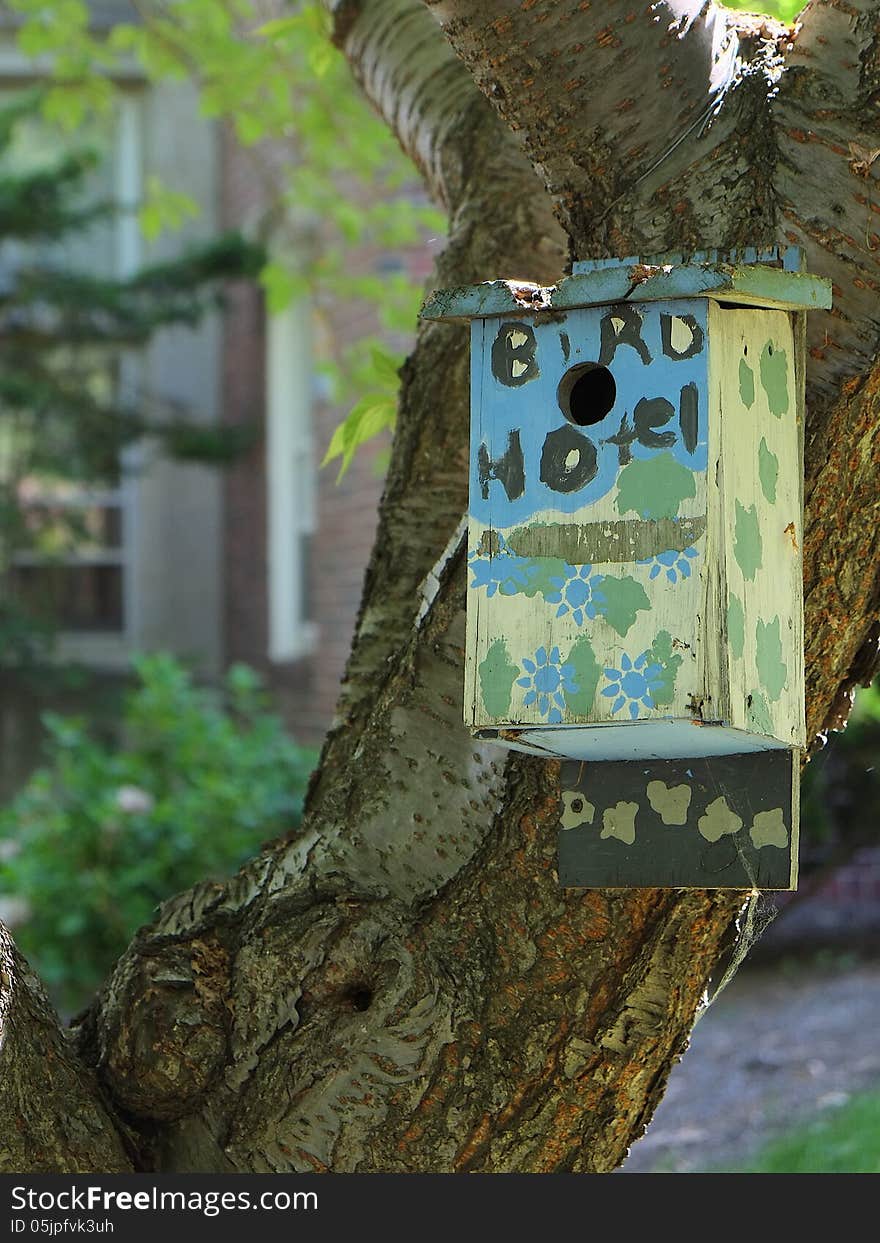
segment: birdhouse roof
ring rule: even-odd
[[[517,280],[496,280],[472,286],[436,291],[426,299],[419,316],[431,320],[486,318],[496,316],[537,315],[614,303],[703,298],[764,308],[801,311],[831,307],[831,281],[802,272],[802,251],[798,246],[760,250],[753,248],[722,254],[716,251],[668,254],[649,258],[604,259],[575,262],[571,274],[550,287]]]

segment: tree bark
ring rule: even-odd
[[[268,850],[226,885],[203,885],[171,901],[135,939],[76,1033],[80,1060],[63,1063],[93,1108],[95,1143],[62,1137],[46,1159],[54,1169],[116,1169],[125,1139],[139,1168],[168,1171],[611,1171],[647,1123],[688,1035],[744,895],[713,891],[561,891],[554,873],[558,767],[473,742],[461,723],[468,400],[466,336],[454,325],[424,324],[403,373],[400,415],[377,539],[339,709],[311,787],[301,834]],[[336,36],[366,90],[451,213],[450,241],[434,276],[437,287],[508,276],[555,280],[566,248],[573,257],[796,241],[807,246],[809,269],[835,280],[835,310],[812,321],[807,447],[806,594],[810,732],[817,734],[843,720],[851,688],[875,669],[880,551],[875,542],[880,394],[877,227],[877,107],[880,96],[880,4],[837,0],[809,5],[800,32],[704,5],[441,0],[432,5],[444,28],[415,0],[335,4]],[[34,1099],[39,1073],[17,1039],[0,1047],[0,1119],[14,1107],[21,1141],[4,1162],[35,1162],[49,1119],[66,1117],[64,1098]],[[37,1023],[17,986],[6,987],[24,1031]]]

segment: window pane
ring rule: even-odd
[[[16,593],[26,607],[49,617],[60,629],[70,631],[121,631],[123,627],[122,567],[117,565],[45,565],[41,566],[16,566],[11,573]]]
[[[111,204],[113,199],[113,143],[114,115],[108,112],[91,118],[79,126],[72,136],[56,125],[45,122],[39,114],[22,117],[15,126],[3,159],[5,169],[16,175],[33,174],[53,167],[73,150],[93,152],[98,158],[95,166],[83,180],[79,199],[81,205]],[[106,214],[56,240],[46,239],[30,244],[11,240],[4,249],[4,265],[16,267],[37,263],[88,272],[97,276],[111,277],[114,273],[116,253],[114,244],[115,224],[112,214]],[[13,103],[20,92],[0,88],[0,106],[6,107]]]
[[[312,581],[312,564],[313,538],[311,533],[305,532],[299,535],[298,540],[298,564],[295,568],[299,575],[300,590],[299,601],[301,615],[299,621],[306,622],[314,620]],[[294,539],[294,548],[297,544]]]
[[[30,551],[48,558],[89,558],[109,552],[121,551],[123,544],[123,512],[120,505],[89,503],[85,499],[82,504],[60,502],[55,504],[49,502],[33,503],[23,506],[21,511],[27,542],[19,547],[21,553]]]

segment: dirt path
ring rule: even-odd
[[[841,1105],[854,1093],[880,1087],[880,961],[857,961],[843,955],[819,965],[788,960],[768,966],[744,966],[695,1028],[690,1048],[671,1076],[668,1090],[645,1137],[633,1146],[623,1172],[693,1172],[730,1168],[750,1155],[760,1144],[800,1121]]]

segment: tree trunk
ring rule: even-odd
[[[16,1017],[1,1048],[0,1121],[6,1122],[0,1167],[11,1171],[136,1168],[167,1171],[611,1171],[652,1116],[746,895],[719,891],[560,891],[554,871],[558,767],[473,742],[461,723],[465,583],[463,535],[468,453],[467,339],[458,326],[424,324],[404,371],[399,422],[377,538],[340,705],[309,794],[302,833],[262,854],[226,885],[202,885],[164,905],[155,924],[140,931],[76,1032],[78,1060],[18,975],[3,966],[0,995]],[[564,250],[577,257],[794,242],[806,246],[809,270],[834,279],[835,310],[811,316],[805,544],[810,736],[843,723],[852,688],[876,666],[879,550],[875,539],[880,375],[878,116],[880,97],[880,2],[835,0],[809,5],[800,31],[691,2],[645,5],[544,0],[442,0],[431,5],[444,30],[417,0],[345,0],[335,5],[336,36],[364,87],[451,214],[451,239],[434,275],[437,287],[513,275],[550,282],[562,271]],[[36,1031],[58,1055],[57,1091],[37,1092],[45,1073],[26,1050]]]

